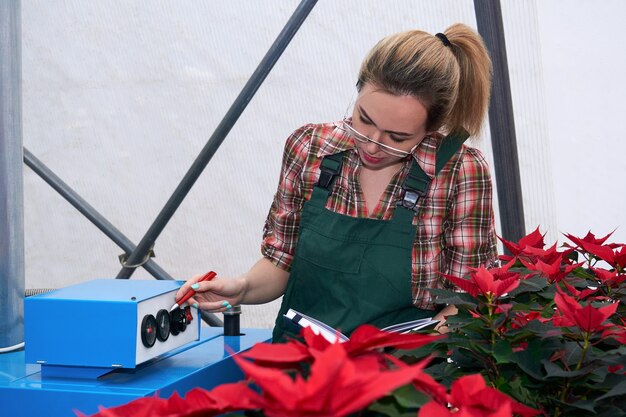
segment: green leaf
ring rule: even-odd
[[[525,330],[532,332],[535,335],[541,338],[554,337],[560,338],[562,334],[560,328],[555,328],[552,324],[548,323],[543,323],[537,320],[530,321],[525,327]]]
[[[467,306],[471,308],[477,308],[477,300],[469,294],[465,293],[460,293],[447,290],[439,289],[428,289],[432,294],[436,296],[437,304],[451,304],[457,306]]]
[[[435,298],[435,303],[438,304],[442,304],[444,303],[440,302],[440,298],[448,298],[456,296],[458,292],[446,289],[436,288],[430,288],[426,290],[429,291]]]
[[[570,273],[575,277],[580,278],[587,281],[591,280],[595,282],[597,280],[596,276],[588,271],[587,269],[578,267],[580,268],[576,268]]]
[[[508,318],[507,315],[501,314],[497,316],[496,317],[493,323],[493,327],[494,329],[498,329],[500,327],[506,322]]]
[[[541,340],[531,340],[528,345],[527,348],[519,352],[514,353],[514,356],[518,365],[522,370],[535,379],[542,380],[545,378],[542,372],[541,359],[546,356],[542,348]]]
[[[412,384],[408,384],[393,391],[392,395],[395,399],[399,405],[405,408],[412,408],[416,409],[420,407],[430,401],[430,397],[423,393],[419,391]]]
[[[415,363],[427,356],[432,355],[435,357],[441,357],[446,356],[447,346],[445,341],[435,341],[419,348],[408,350],[404,350],[399,354],[399,358],[406,363],[411,364]]]
[[[493,355],[495,359],[497,364],[501,364],[512,363],[512,359],[513,351],[511,345],[508,341],[504,340],[499,340],[495,345],[493,351]]]
[[[612,388],[610,391],[603,395],[599,397],[596,401],[599,401],[607,398],[616,396],[621,395],[626,395],[626,380],[624,380]]]
[[[462,370],[455,364],[444,362],[425,369],[424,371],[430,375],[434,378],[440,383],[448,387],[457,378],[466,374],[466,370]]]
[[[601,385],[599,384],[603,384],[609,374],[607,372],[607,368],[605,367],[597,367],[588,375],[589,381],[590,383],[595,384],[592,386],[597,387]]]
[[[546,307],[550,307],[551,309],[554,305],[554,299],[556,291],[554,286],[550,287],[549,287],[545,290],[537,293],[537,297],[538,301],[539,302]]]
[[[576,251],[572,251],[566,256],[575,263],[577,263],[579,258],[579,253]]]
[[[569,366],[574,366],[578,364],[581,359],[582,349],[578,343],[574,342],[565,342],[562,347],[565,349],[566,353],[563,358],[564,362]],[[589,357],[587,357],[586,363],[589,363]]]
[[[549,285],[545,277],[539,276],[535,276],[527,279],[521,280],[520,279],[520,283],[516,289],[512,290],[509,294],[510,297],[517,297],[522,294],[529,292],[536,292],[540,291],[544,289]]]
[[[596,286],[598,285],[596,277],[591,277],[587,273],[582,270],[578,268],[566,277],[567,282],[571,285],[580,290],[587,288],[591,286]],[[580,275],[582,271],[582,277]]]
[[[585,359],[585,363],[592,363],[599,368],[602,368],[604,373],[606,373],[606,367],[611,366],[621,365],[626,367],[626,356],[622,353],[618,353],[618,349],[611,349],[605,346],[603,350],[596,347],[589,349],[586,355]]]
[[[546,377],[553,378],[555,377],[560,378],[573,378],[579,376],[588,374],[591,372],[591,368],[589,367],[582,368],[578,370],[568,371],[563,369],[557,365],[545,359],[541,361],[546,371]]]
[[[520,299],[516,299],[512,309],[513,312],[524,312],[535,311],[540,310],[541,306],[537,303],[535,301],[529,300],[522,302],[521,303]]]
[[[592,385],[593,390],[599,393],[607,392],[624,381],[626,380],[626,376],[619,374],[611,373],[607,373],[607,369],[598,368],[597,371],[605,373],[605,379]]]
[[[397,398],[392,395],[382,398],[370,405],[365,413],[359,415],[370,417],[379,416],[402,417],[415,417],[417,408],[405,408],[397,402]]]
[[[482,372],[493,361],[490,356],[491,355],[482,354],[475,349],[470,349],[459,347],[455,347],[452,351],[450,358],[452,362],[450,365],[461,369],[463,375]]]
[[[595,416],[595,405],[593,401],[587,400],[580,400],[578,401],[573,401],[569,403],[562,403],[563,405],[568,407],[573,408],[584,410],[593,413]],[[571,412],[566,410],[563,414],[565,416],[569,416],[574,415],[572,410]],[[585,414],[585,417],[589,415]]]
[[[613,406],[609,406],[607,409],[600,411],[601,412],[595,416],[597,417],[622,417],[626,416],[626,410]]]
[[[523,378],[517,376],[510,379],[508,384],[510,389],[504,392],[517,400],[522,403],[532,407],[537,407],[536,401],[537,393],[532,393],[527,387]]]
[[[396,403],[380,400],[368,406],[366,414],[361,413],[357,415],[370,416],[390,416],[415,417],[415,411],[407,412],[404,414],[398,409]]]

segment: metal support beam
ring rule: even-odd
[[[116,244],[127,254],[132,252],[137,246],[105,218],[92,206],[81,197],[42,162],[33,155],[28,149],[24,148],[24,162],[29,167],[73,206]],[[142,266],[157,279],[162,280],[174,280],[171,276],[151,259]],[[222,326],[222,321],[212,314],[203,312],[202,317],[210,326]]]
[[[242,90],[182,180],[135,249],[129,256],[127,260],[127,265],[134,265],[142,261],[148,252],[153,246],[156,240],[192,187],[248,104],[314,6],[318,0],[303,0],[299,5]],[[130,277],[136,268],[123,267],[116,278],[126,279]]]
[[[24,339],[24,315],[23,306],[25,283],[24,256],[23,182],[22,171],[22,108],[21,83],[21,0],[0,1],[0,319],[0,349],[20,345]]]
[[[137,246],[104,217],[93,207],[52,171],[42,162],[31,153],[28,149],[24,147],[24,163],[38,175],[93,224],[125,252],[130,254]],[[174,279],[165,271],[152,260],[150,258],[144,266],[146,270],[158,280],[170,280]]]
[[[483,38],[491,56],[494,74],[492,86],[492,93],[489,111],[489,118],[496,178],[502,237],[507,240],[517,241],[526,234],[525,229],[523,204],[512,102],[503,25],[500,0],[474,0],[474,4],[478,30]]]

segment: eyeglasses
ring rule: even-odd
[[[413,153],[413,151],[418,147],[419,143],[414,146],[408,151],[400,150],[382,143],[374,140],[370,138],[359,132],[350,125],[344,117],[342,122],[342,126],[344,131],[349,134],[352,138],[361,143],[366,143],[370,142],[375,144],[380,147],[382,151],[392,156],[397,157],[405,157]]]

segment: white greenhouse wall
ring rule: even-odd
[[[585,235],[589,230],[603,236],[615,230],[611,241],[626,243],[626,196],[624,182],[626,175],[626,145],[624,123],[626,119],[626,54],[623,44],[623,28],[626,21],[626,2],[619,0],[589,1],[585,0],[565,1],[538,1],[539,32],[543,50],[544,93],[546,100],[550,154],[549,162],[552,167],[552,179],[554,183],[554,210],[558,219],[558,232]]]
[[[214,0],[209,2],[152,0],[54,1],[33,0],[22,3],[23,115],[24,145],[131,240],[138,243],[299,3],[294,0]],[[472,0],[422,1],[321,0],[314,9],[155,244],[156,262],[178,280],[211,269],[226,277],[245,272],[258,258],[263,223],[276,187],[284,139],[303,123],[341,119],[351,98],[360,61],[377,40],[390,33],[415,28],[437,33],[458,20],[476,27]],[[618,161],[626,146],[608,122],[623,120],[626,65],[618,31],[625,17],[626,3],[618,1],[505,1],[502,5],[514,105],[527,232],[540,225],[548,243],[557,240],[561,232],[586,232],[589,227],[600,235],[623,225],[625,198],[618,183],[626,168]],[[24,167],[26,268],[26,288],[54,288],[90,279],[115,276],[120,268],[116,258],[122,251],[36,175]],[[242,327],[271,327],[278,303],[243,307]],[[484,151],[493,167],[488,125],[476,145]],[[132,278],[151,279],[148,273],[139,269]],[[626,241],[626,229],[617,229],[616,240]]]

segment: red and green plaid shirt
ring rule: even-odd
[[[428,288],[443,288],[445,279],[440,273],[465,276],[471,267],[490,264],[497,259],[497,251],[492,203],[492,185],[488,166],[480,151],[463,145],[431,183],[426,195],[419,200],[414,221],[417,227],[412,256],[412,278],[413,298],[416,308],[434,309]],[[349,150],[340,175],[336,180],[325,208],[338,213],[355,217],[368,217],[364,197],[360,189],[358,173],[361,165],[353,140],[340,129],[340,123],[306,125],[295,131],[288,139],[285,146],[279,184],[265,224],[262,246],[262,254],[280,268],[289,271],[297,242],[301,213],[304,202],[308,200],[319,177],[321,160],[325,156]],[[385,220],[390,219],[401,194],[401,185],[408,172],[409,160],[392,179],[370,217]],[[429,177],[434,175],[436,151],[442,140],[440,136],[425,138],[412,155]]]

